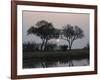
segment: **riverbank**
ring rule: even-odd
[[[85,58],[89,58],[89,50],[79,50],[78,48],[78,50],[64,51],[50,51],[46,52],[48,51],[36,52],[24,52],[23,55],[23,59],[31,58],[35,59],[34,58],[38,59],[39,58],[43,58],[47,59],[51,58],[49,59],[54,58],[63,58],[67,57],[65,58],[69,57],[78,59]]]

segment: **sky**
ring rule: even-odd
[[[23,11],[22,18],[23,19],[22,22],[22,41],[23,43],[32,42],[41,43],[41,38],[34,35],[33,34],[27,35],[27,30],[32,26],[36,26],[36,24],[38,21],[45,20],[52,23],[55,28],[61,29],[68,24],[71,24],[73,26],[77,25],[78,26],[84,31],[84,35],[85,35],[82,39],[78,39],[75,41],[74,42],[72,47],[73,49],[77,49],[85,47],[87,44],[88,42],[89,44],[89,14],[75,13],[69,13],[65,12],[67,13],[61,12],[63,13],[59,12],[45,12],[41,11],[43,12],[37,11]],[[68,45],[67,41],[61,39],[59,40],[50,39],[52,40],[49,40],[49,42],[56,43],[59,45],[63,45],[64,44]]]

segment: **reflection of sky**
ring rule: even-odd
[[[23,29],[22,33],[23,37],[23,43],[26,42],[34,42],[41,43],[41,39],[40,38],[36,36],[31,34],[32,35],[27,35],[27,31],[30,27],[34,25],[35,27],[35,25],[38,21],[45,20],[52,23],[55,28],[63,29],[62,28],[62,27],[68,24],[71,24],[72,26],[76,25],[78,26],[84,31],[85,37],[81,39],[76,40],[73,44],[73,48],[83,48],[89,41],[89,14],[83,14],[67,13],[61,13],[45,12],[41,12],[27,11],[23,11]],[[61,40],[60,38],[59,42],[59,46],[61,44],[68,44],[65,40]],[[56,43],[59,41],[53,39],[48,42]]]

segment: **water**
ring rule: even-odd
[[[38,60],[34,59],[36,60],[32,59],[26,59],[28,60],[24,60],[23,68],[42,68],[55,67],[64,67],[77,66],[88,66],[89,64],[89,59],[82,59],[74,60],[70,60],[68,61],[67,59],[57,60],[56,61],[52,60],[44,61],[40,60],[36,59]]]
[[[88,66],[89,64],[89,51],[87,50],[74,50],[70,51],[65,51],[67,52],[61,51],[57,51],[51,52],[53,51],[49,52],[51,51],[43,52],[23,52],[23,68],[41,68],[56,67],[63,67],[78,66]]]

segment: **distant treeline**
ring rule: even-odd
[[[41,51],[41,44],[39,43],[31,42],[33,43],[27,42],[29,43],[23,43],[23,51],[30,51],[28,52],[35,51]],[[46,48],[45,51],[59,51],[57,50],[62,51],[67,51],[68,49],[68,45],[63,45],[57,46],[57,44],[52,43],[48,43],[45,48]]]
[[[33,42],[32,43],[28,42],[29,43],[23,43],[23,51],[32,52],[37,51],[41,51],[41,43],[37,43]],[[67,51],[68,49],[68,45],[59,45],[58,47],[56,43],[48,43],[45,48],[45,51]],[[89,44],[86,45],[86,46],[81,49],[89,49]]]

